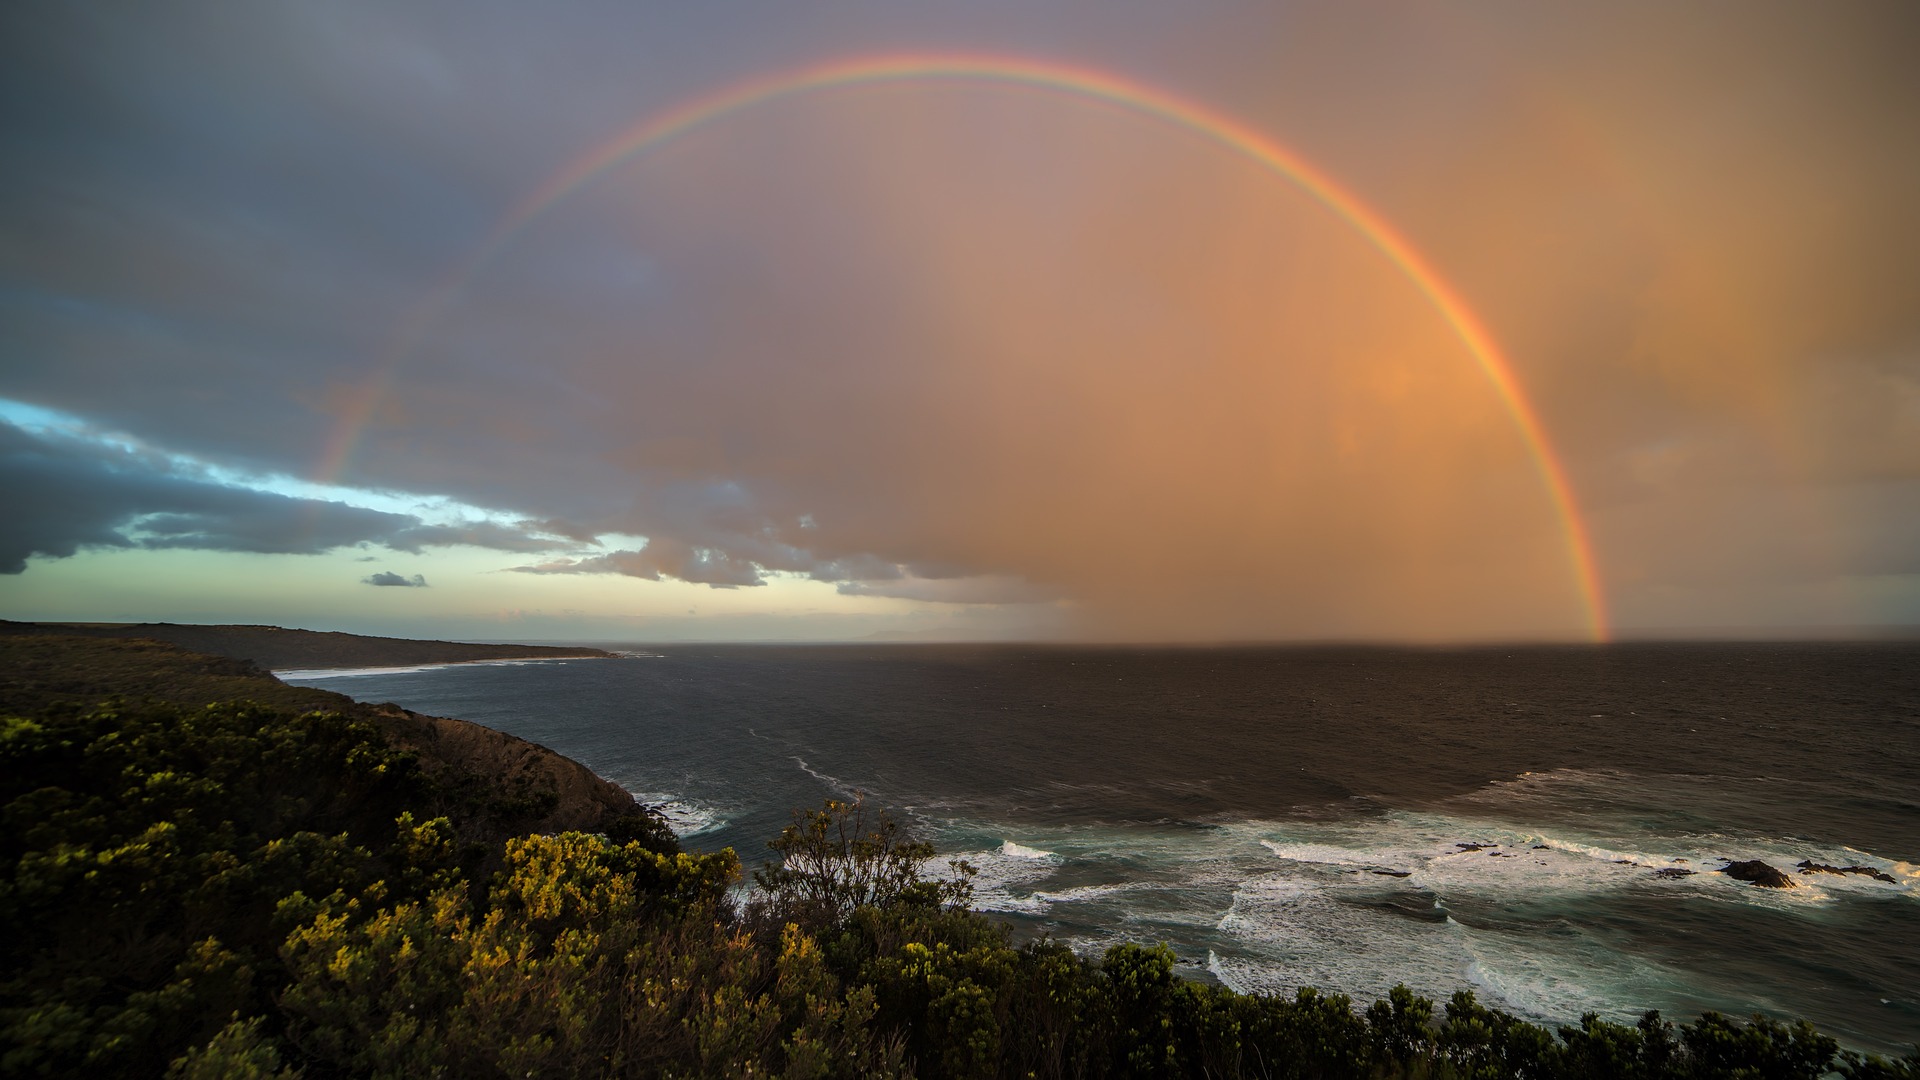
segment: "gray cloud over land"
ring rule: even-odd
[[[650,542],[641,550],[621,550],[583,558],[566,558],[511,568],[517,572],[532,574],[615,574],[655,581],[671,578],[723,588],[765,585],[762,568],[745,560],[738,560],[722,551],[695,549],[681,542],[664,539]]]
[[[1018,579],[951,574],[944,576],[908,572],[906,568],[869,558],[817,563],[806,571],[814,579],[836,583],[840,595],[905,599],[937,603],[991,605],[1048,603],[1061,599],[1057,594]],[[669,578],[724,588],[764,585],[770,566],[735,559],[724,552],[694,549],[671,540],[659,540],[639,550],[621,550],[588,557],[558,559],[509,568],[516,572],[543,575],[566,574],[613,574],[657,581]],[[780,569],[800,570],[798,566]]]
[[[153,452],[124,449],[77,437],[33,432],[0,423],[0,498],[12,511],[0,517],[0,573],[21,574],[32,557],[68,558],[84,548],[181,549],[311,555],[364,543],[417,553],[427,546],[470,544],[508,551],[550,551],[568,545],[487,523],[460,527],[425,525],[418,517],[220,483]]]
[[[364,584],[387,587],[404,587],[425,588],[428,584],[423,575],[417,574],[409,577],[393,572],[382,571],[363,579]]]

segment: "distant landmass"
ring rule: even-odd
[[[42,635],[153,640],[172,644],[188,651],[245,660],[272,670],[390,667],[489,660],[610,657],[615,654],[592,648],[473,643],[389,638],[254,625],[205,625],[162,623],[37,623],[0,620],[0,636]]]

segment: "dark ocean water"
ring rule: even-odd
[[[1170,943],[1190,972],[1247,991],[1285,991],[1304,983],[1370,1000],[1399,981],[1439,999],[1460,987],[1537,1021],[1571,1021],[1587,1010],[1626,1020],[1649,1008],[1688,1018],[1705,1009],[1808,1018],[1852,1047],[1897,1053],[1920,1036],[1920,643],[1668,644],[1459,650],[1333,648],[1141,650],[1016,647],[648,647],[630,659],[483,665],[292,679],[356,696],[478,722],[558,749],[668,811],[689,848],[734,847],[751,866],[794,808],[861,791],[979,870],[975,904],[1029,934],[1044,931],[1089,951],[1123,940]],[[1872,868],[1895,879],[1799,874],[1795,890],[1753,888],[1711,871],[1725,860],[1755,858],[1790,871],[1801,861]]]

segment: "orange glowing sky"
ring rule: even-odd
[[[1093,7],[824,8],[808,20],[774,9],[741,35],[706,17],[642,7],[532,25],[346,5],[330,12],[23,25],[46,53],[6,77],[63,103],[59,124],[13,119],[0,266],[12,360],[0,380],[0,482],[25,512],[1,532],[0,614],[20,618],[232,620],[455,636],[627,639],[1078,638],[1101,640],[1588,640],[1612,633],[1803,633],[1920,623],[1920,211],[1920,92],[1896,42],[1915,39],[1905,10],[1755,7],[1733,29],[1713,12],[1219,6],[1185,19]]]

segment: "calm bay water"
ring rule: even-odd
[[[1649,1007],[1683,1018],[1705,1009],[1808,1018],[1852,1047],[1898,1053],[1920,1036],[1920,643],[1669,644],[1457,650],[1331,648],[1142,650],[1020,647],[645,647],[633,658],[288,677],[361,698],[474,721],[553,747],[665,809],[690,849],[734,847],[751,866],[794,809],[862,791],[978,871],[975,904],[1028,934],[1044,932],[1091,951],[1121,940],[1170,943],[1190,973],[1248,991],[1288,992],[1304,983],[1370,1000],[1399,981],[1438,999],[1461,987],[1534,1020],[1568,1022],[1589,1011],[1628,1021]],[[1755,858],[1790,871],[1801,861],[1870,868],[1893,878],[1796,874],[1796,890],[1758,889],[1713,872],[1725,860]]]

